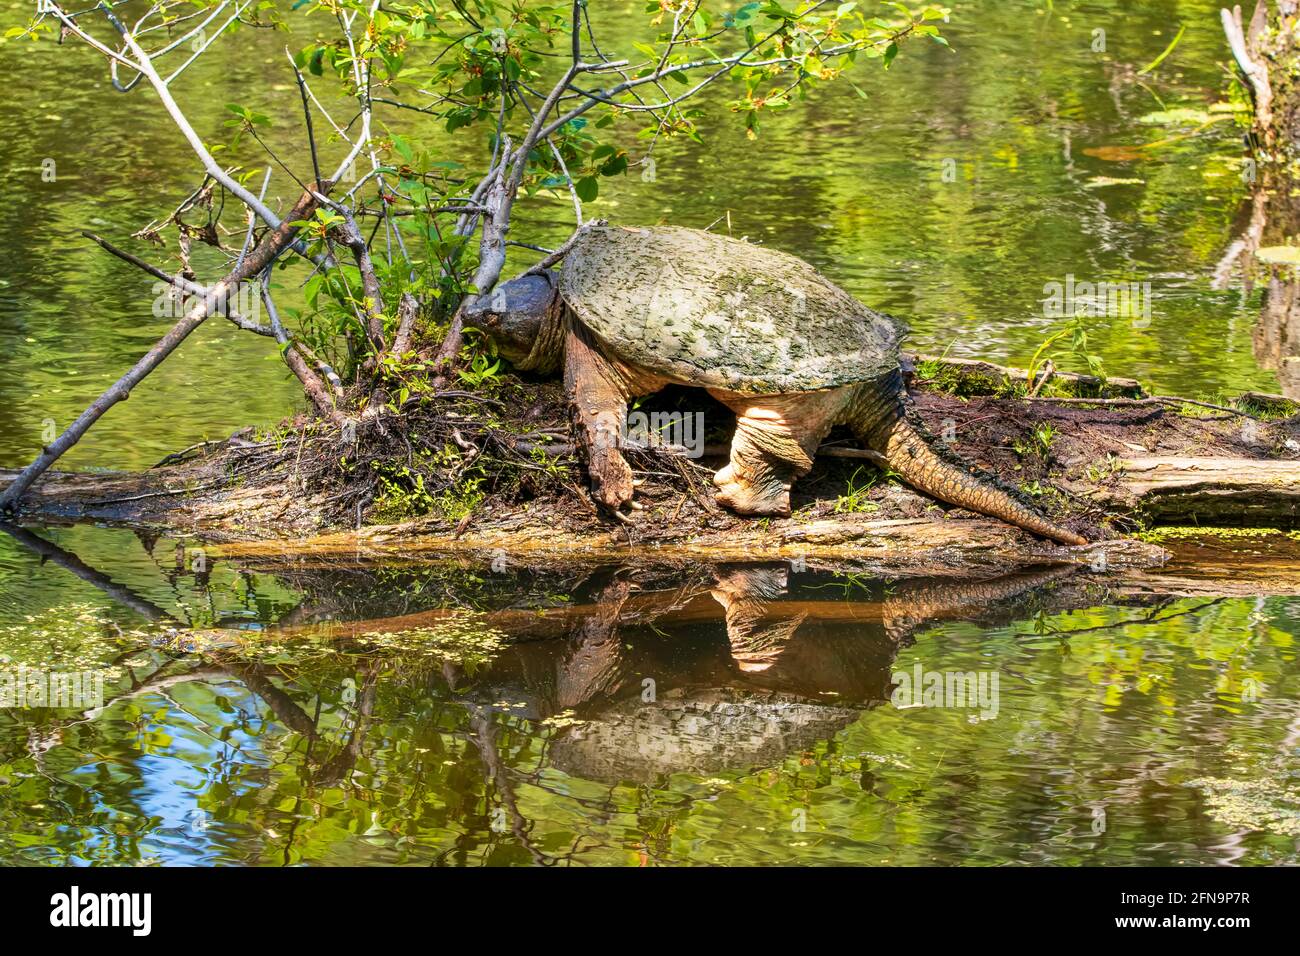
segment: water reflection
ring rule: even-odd
[[[890,697],[892,666],[900,645],[925,622],[997,604],[1073,570],[1054,569],[978,583],[908,583],[878,600],[840,600],[789,594],[786,566],[757,566],[716,568],[710,583],[631,596],[629,580],[618,578],[606,585],[565,635],[546,641],[526,641],[508,648],[466,691],[472,700],[509,700],[511,714],[538,720],[571,710],[579,722],[558,732],[549,747],[554,767],[598,781],[651,783],[664,775],[683,772],[701,775],[774,766],[791,753],[812,748]]]
[[[520,864],[693,862],[1061,862],[1294,861],[1297,852],[1287,828],[1299,730],[1293,602],[1181,596],[1195,581],[1113,582],[1057,566],[981,581],[872,579],[778,565],[513,569],[500,575],[474,565],[212,558],[198,587],[191,563],[158,562],[99,567],[76,553],[128,554],[131,537],[102,529],[11,529],[0,562],[10,595],[16,571],[29,595],[62,585],[66,599],[15,616],[0,638],[13,661],[40,654],[49,639],[115,670],[101,706],[0,711],[0,857],[7,862],[449,863]],[[943,673],[998,672],[1002,699],[993,720],[963,706],[902,708],[890,699],[899,674],[918,668]],[[174,541],[134,541],[135,549],[173,556]]]
[[[1260,367],[1276,371],[1281,393],[1288,398],[1300,398],[1300,277],[1293,262],[1263,263],[1256,260],[1256,253],[1265,247],[1290,246],[1300,229],[1300,201],[1296,194],[1296,184],[1290,177],[1265,168],[1238,212],[1234,237],[1227,247],[1214,273],[1214,288],[1227,289],[1239,284],[1243,302],[1248,300],[1259,284],[1263,289],[1258,319],[1253,330],[1254,356]]]

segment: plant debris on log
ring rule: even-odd
[[[55,475],[30,496],[29,507],[43,514],[189,529],[226,541],[333,535],[334,545],[404,541],[417,548],[625,546],[698,548],[888,554],[933,562],[938,551],[984,553],[984,558],[1023,561],[1065,551],[993,521],[942,506],[893,481],[863,456],[849,436],[831,433],[811,474],[796,486],[790,519],[738,518],[714,504],[711,478],[732,426],[728,412],[696,390],[666,390],[644,408],[703,410],[707,426],[705,458],[692,459],[654,447],[629,450],[644,508],[630,518],[603,511],[590,498],[559,384],[506,375],[476,391],[449,390],[410,397],[398,413],[361,418],[350,435],[304,418],[263,434],[241,433],[223,444],[198,446],[142,475]],[[1098,542],[1148,528],[1153,504],[1134,491],[1133,463],[1147,459],[1196,464],[1210,460],[1239,462],[1237,482],[1300,459],[1296,421],[1260,418],[1232,409],[1152,402],[1142,397],[1096,398],[1097,404],[1080,403],[1078,383],[1056,385],[1055,394],[1026,398],[1024,385],[1007,376],[993,386],[962,376],[969,367],[955,362],[940,374],[924,363],[910,378],[916,420],[941,444],[1056,518],[1073,522]],[[1238,487],[1222,500],[1205,499],[1200,513],[1178,515],[1183,523],[1215,524],[1217,517],[1246,515],[1253,523],[1290,527],[1290,514],[1282,504],[1242,511],[1250,490]]]

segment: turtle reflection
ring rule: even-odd
[[[998,605],[1072,572],[1072,568],[1044,569],[981,582],[908,582],[874,600],[828,601],[818,585],[791,588],[786,565],[720,567],[711,583],[649,594],[635,591],[630,579],[614,577],[563,639],[517,642],[461,694],[476,708],[503,709],[517,716],[538,719],[566,715],[549,744],[549,765],[570,774],[601,782],[652,783],[668,773],[705,775],[777,765],[789,754],[811,749],[855,721],[861,712],[889,700],[895,654],[923,623],[947,617],[985,617],[999,614]]]
[[[734,564],[680,568],[608,568],[586,571],[558,592],[535,581],[524,600],[477,613],[476,621],[507,638],[486,664],[453,655],[412,662],[398,682],[432,690],[431,699],[455,701],[469,710],[468,737],[502,793],[512,786],[497,748],[502,727],[511,718],[551,721],[546,738],[548,766],[594,781],[647,783],[679,771],[701,776],[778,765],[788,754],[811,750],[889,698],[896,652],[924,625],[946,617],[986,622],[1015,618],[1038,587],[1076,572],[1075,565],[1029,570],[982,581],[916,580],[894,584],[826,574],[792,575],[785,564]],[[234,680],[258,697],[281,725],[304,737],[313,785],[334,785],[348,777],[363,751],[384,686],[393,687],[389,664],[404,652],[365,643],[364,636],[437,626],[467,613],[456,607],[426,607],[417,594],[397,604],[398,616],[338,618],[343,612],[369,611],[375,604],[369,577],[361,568],[295,579],[305,596],[274,628],[250,632],[277,644],[292,645],[302,636],[369,648],[355,658],[343,740],[333,747],[322,732],[319,695],[313,709],[296,684],[331,685],[328,665],[313,678],[312,652],[294,665],[262,663],[245,651],[240,632],[223,627],[197,631],[58,546],[22,528],[0,526],[27,547],[101,589],[107,596],[161,625],[167,642],[152,673],[132,678],[108,702],[160,691],[176,682]],[[94,720],[105,708],[51,718],[46,727],[54,744],[65,726]],[[586,604],[568,601],[567,593],[592,596]]]

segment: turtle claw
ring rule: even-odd
[[[593,496],[603,505],[614,512],[619,512],[623,505],[632,503],[634,491],[634,482],[631,470],[622,456],[616,449],[597,449],[592,452],[589,462],[589,471],[591,479]]]

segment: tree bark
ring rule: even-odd
[[[1300,227],[1300,191],[1295,187],[1294,166],[1300,158],[1300,49],[1296,35],[1300,0],[1258,0],[1248,23],[1243,21],[1241,7],[1221,11],[1222,26],[1254,106],[1250,140],[1253,154],[1243,175],[1252,190],[1237,219],[1236,238],[1225,252],[1214,274],[1215,288],[1227,288],[1234,275],[1240,275],[1246,294],[1251,291],[1261,271],[1267,271],[1264,304],[1253,336],[1256,358],[1263,367],[1277,370],[1283,396],[1300,398],[1300,281],[1291,265],[1265,265],[1256,262],[1255,253],[1263,247],[1291,245]]]
[[[983,360],[931,355],[920,353],[901,353],[900,359],[906,374],[914,374],[917,363],[926,363],[968,379],[986,378],[993,382],[1002,381],[1028,384],[1028,370],[1006,366]],[[1053,381],[1067,383],[1078,393],[1103,398],[1142,398],[1147,394],[1139,381],[1130,378],[1118,377],[1102,378],[1088,374],[1066,372],[1054,369],[1051,377]],[[1039,384],[1045,380],[1039,377]]]
[[[1300,86],[1293,75],[1298,53],[1295,29],[1300,0],[1258,0],[1249,22],[1244,22],[1240,5],[1221,10],[1221,22],[1231,50],[1251,95],[1254,109],[1253,136],[1262,159],[1267,163],[1281,166],[1295,157],[1300,130]]]
[[[1300,461],[1276,460],[1245,461],[1233,458],[1189,458],[1145,457],[1119,461],[1117,483],[1099,488],[1091,497],[1109,507],[1142,514],[1161,522],[1256,525],[1263,523],[1290,524],[1300,512]]]

